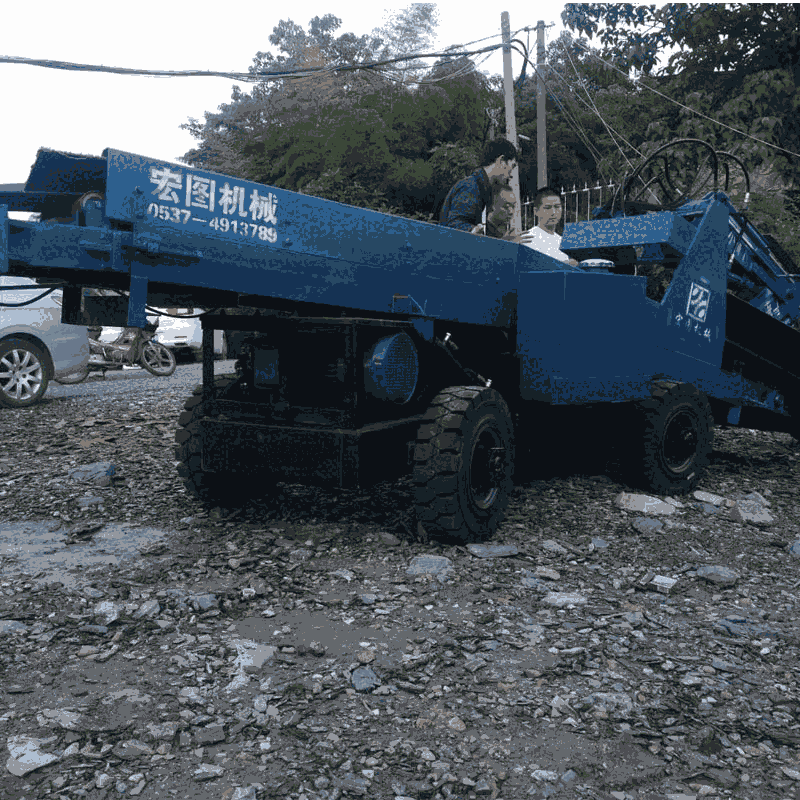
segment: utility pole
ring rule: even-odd
[[[546,120],[546,93],[543,75],[545,60],[545,45],[544,36],[545,24],[541,19],[537,24],[537,113],[537,189],[548,185],[547,168]]]
[[[515,107],[513,88],[513,77],[511,61],[511,38],[509,13],[505,11],[501,13],[501,26],[503,45],[504,82],[505,100],[506,130],[506,138],[518,149],[518,142],[516,130]],[[513,221],[513,233],[519,234],[521,230],[521,204],[518,166],[515,166],[510,179],[510,186],[514,193],[516,200]]]

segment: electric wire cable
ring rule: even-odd
[[[246,82],[297,78],[341,72],[375,69],[397,63],[424,58],[446,58],[466,57],[490,53],[503,47],[503,43],[486,46],[476,50],[405,54],[395,57],[378,61],[350,64],[329,65],[324,67],[291,69],[279,71],[269,71],[255,70],[247,73],[206,70],[153,70],[96,65],[52,60],[0,55],[0,63],[20,64],[72,71],[96,72],[151,77],[221,77]]]
[[[584,141],[598,164],[598,170],[602,179],[606,180],[599,166],[604,157],[594,145],[589,142]],[[570,96],[572,100],[580,104],[591,114],[597,113],[579,95],[566,93],[565,97]],[[607,125],[613,133],[641,157],[644,157],[642,153],[609,124]],[[620,180],[619,172],[611,165],[606,166],[613,173],[615,182],[619,184]],[[623,156],[633,170],[631,163],[617,143],[615,143]],[[558,79],[565,83],[565,79],[556,72],[554,72]],[[566,84],[569,89],[569,83]],[[588,139],[588,133],[586,135]]]
[[[547,93],[554,102],[558,105],[568,122],[580,139],[587,147],[597,162],[602,158],[599,152],[591,143],[588,135],[583,129],[576,117],[571,116],[560,101],[555,92],[553,92],[548,81],[539,70],[539,65],[532,62],[528,55],[528,50],[523,43],[518,40],[513,40],[520,44],[526,50],[523,54],[512,45],[511,49],[518,53],[522,56],[526,63],[530,64],[537,77],[541,78],[543,84]],[[553,74],[561,78],[554,70]],[[570,84],[566,84],[568,88]]]
[[[640,79],[641,86],[653,93],[669,101],[683,109],[732,132],[747,138],[796,158],[800,158],[800,154],[774,144],[728,125],[682,103],[655,89]],[[627,74],[612,63],[604,59],[578,40],[574,40],[576,44],[586,50],[591,56],[620,74],[630,82],[635,83]]]
[[[598,165],[602,159],[602,155],[598,149],[594,146],[589,135],[580,123],[576,116],[569,111],[564,103],[566,96],[559,98],[557,94],[550,88],[549,82],[545,81],[545,86],[548,94],[558,106],[568,124],[573,130],[592,155]],[[605,176],[601,173],[601,177],[605,180]]]
[[[519,42],[525,49],[524,54],[518,50],[512,45],[512,49],[519,53],[527,63],[529,63],[533,69],[535,74],[542,79],[547,93],[559,107],[563,114],[566,120],[595,159],[598,164],[602,160],[602,156],[592,143],[588,134],[579,123],[577,117],[568,112],[561,100],[552,89],[548,81],[541,73],[539,69],[539,65],[533,63],[528,56],[527,49],[523,43]],[[553,70],[553,74],[558,78],[563,81],[568,88],[571,88],[563,77]],[[601,173],[601,178],[605,181],[605,176]]]
[[[632,145],[620,134],[612,129],[608,123],[603,118],[599,111],[594,107],[589,110],[596,115],[607,129],[612,140],[619,150],[623,157],[633,170],[633,166],[622,149],[616,141],[614,134],[622,140],[627,145],[640,156],[642,155],[639,150]],[[537,65],[530,61],[526,50],[526,53],[520,53],[526,61],[530,63],[538,77],[540,76],[547,87],[547,79],[540,75],[540,72]],[[581,137],[584,142],[589,148],[598,163],[602,158],[597,150],[593,146],[588,143],[588,134],[585,134],[586,138]],[[569,84],[564,77],[559,74],[556,70],[551,70],[552,74],[564,82],[567,87],[571,88]],[[573,62],[572,65],[578,79],[580,83],[580,77]],[[585,105],[589,106],[575,93],[575,98]],[[555,95],[552,91],[547,93],[555,100]],[[564,110],[563,105],[561,107],[563,112]],[[575,119],[577,125],[577,116]],[[573,128],[577,130],[573,124]],[[591,106],[594,106],[593,101]],[[572,64],[571,57],[570,60]]]
[[[548,95],[556,101],[564,114],[566,118],[576,132],[579,132],[581,138],[597,161],[603,159],[600,151],[594,146],[588,133],[580,123],[577,115],[567,111],[566,106],[562,105],[568,98],[582,102],[579,97],[568,91],[563,93],[563,97],[559,98],[557,93],[551,88],[549,81],[545,80],[545,87],[548,88]],[[565,78],[555,71],[551,74],[553,74],[557,80],[562,82],[569,91],[572,88]]]
[[[55,291],[57,287],[51,287],[30,300],[18,303],[10,303],[0,302],[0,307],[15,308],[31,305],[37,302]],[[29,286],[16,286],[0,287],[0,296],[2,296],[2,291],[13,290],[25,290],[29,291],[38,288],[38,287],[27,285]]]
[[[72,71],[97,72],[125,75],[168,78],[175,77],[221,77],[243,82],[257,82],[311,77],[339,72],[372,70],[390,79],[394,79],[383,67],[406,61],[428,58],[447,58],[452,59],[486,54],[478,66],[490,57],[494,51],[503,47],[503,42],[486,46],[476,50],[468,51],[464,49],[503,35],[497,33],[462,44],[456,45],[444,51],[431,53],[416,52],[378,61],[353,64],[328,65],[323,67],[290,69],[275,72],[252,70],[246,73],[208,70],[154,70],[87,64],[53,60],[0,55],[0,63],[27,65]],[[435,83],[467,74],[475,69],[474,65],[465,67],[456,73],[431,79],[411,80],[407,83],[421,84]],[[519,28],[511,36],[515,36],[527,28]]]
[[[632,170],[633,165],[617,141],[610,127],[606,122],[602,115],[597,108],[588,91],[584,85],[583,88],[585,92],[594,112],[603,125],[606,129],[615,145]],[[566,53],[576,77],[578,85],[581,83],[579,74],[573,60],[568,48],[566,48]],[[622,139],[630,148],[633,145]],[[636,152],[641,156],[638,150]],[[631,148],[635,150],[636,148]]]

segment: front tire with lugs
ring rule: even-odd
[[[514,442],[512,419],[507,405],[497,390],[476,386],[458,386],[445,389],[435,397],[418,431],[414,452],[414,464],[412,477],[414,501],[417,516],[427,533],[454,536],[466,540],[484,538],[494,533],[505,512],[513,486]]]
[[[662,494],[684,494],[696,488],[710,459],[713,446],[713,419],[710,405],[706,395],[689,383],[662,383],[655,387],[650,398],[638,403],[642,425],[642,436],[639,453],[635,467],[643,469],[643,477],[652,491]]]

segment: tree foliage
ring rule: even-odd
[[[416,3],[408,7],[390,14],[384,25],[376,30],[384,44],[379,56],[390,59],[392,56],[430,51],[433,47],[438,19],[437,3]],[[427,70],[426,64],[422,59],[398,63],[394,68],[397,80],[404,84],[408,84],[423,77]]]
[[[618,184],[644,159],[661,146],[681,138],[697,138],[710,142],[716,149],[735,153],[747,165],[753,188],[750,216],[759,228],[774,233],[796,257],[800,254],[800,228],[797,224],[798,205],[794,200],[797,176],[795,160],[768,144],[796,151],[791,134],[797,93],[789,69],[774,68],[768,71],[743,75],[733,84],[728,67],[704,72],[688,64],[699,57],[697,50],[685,55],[685,68],[652,70],[650,75],[628,72],[631,48],[637,43],[630,33],[636,23],[656,42],[672,42],[660,20],[666,22],[664,9],[618,4],[580,4],[580,30],[605,47],[595,49],[589,40],[564,33],[548,46],[545,74],[547,97],[548,184],[563,188]],[[536,82],[534,77],[517,88],[518,131],[531,139],[523,149],[521,174],[528,178],[523,194],[531,195],[536,185]],[[733,165],[729,192],[740,205],[743,193],[740,170]],[[677,152],[671,156],[671,169],[692,168],[694,154]],[[723,45],[705,28],[704,36],[714,41],[713,54]],[[575,195],[569,196],[568,208],[572,219]],[[583,214],[587,196],[580,194]]]
[[[666,73],[701,76],[723,71],[733,86],[747,74],[779,69],[792,73],[795,84],[800,84],[800,11],[794,3],[668,3],[660,6],[623,3],[567,3],[562,14],[563,24],[591,38],[597,35],[606,49],[606,55],[613,56],[618,64],[627,68],[634,67],[648,74],[662,70]],[[658,57],[669,47],[677,48],[662,67]]]
[[[366,68],[337,72],[318,71],[303,77],[287,77],[279,81],[258,81],[249,93],[235,87],[231,102],[184,126],[198,139],[199,145],[183,157],[190,163],[292,190],[301,191],[344,202],[428,218],[454,181],[478,166],[477,155],[486,135],[488,119],[484,110],[491,100],[492,88],[483,77],[457,59],[444,58],[430,69],[412,60],[378,70]],[[360,65],[427,49],[433,41],[436,22],[435,4],[417,4],[390,16],[384,26],[369,35],[337,34],[342,22],[331,14],[310,20],[307,30],[290,20],[281,21],[268,39],[279,53],[258,52],[250,73]]]
[[[359,93],[382,88],[375,74],[366,71],[320,73],[307,77],[288,77],[282,80],[259,80],[248,93],[234,85],[230,104],[222,104],[216,113],[206,112],[204,123],[192,118],[185,126],[200,144],[183,157],[190,163],[234,175],[248,176],[253,168],[253,145],[270,140],[283,141],[292,125],[299,125],[303,132],[313,127],[327,107],[347,108]],[[249,71],[254,76],[264,73],[358,64],[375,60],[384,44],[378,35],[356,36],[350,33],[333,36],[342,23],[334,15],[311,19],[308,32],[291,20],[283,20],[274,29],[268,40],[280,50],[277,56],[267,52],[257,52]]]
[[[566,25],[590,37],[597,36],[604,47],[603,55],[625,71],[635,67],[645,74],[661,75],[660,87],[668,87],[668,94],[705,116],[684,111],[674,135],[692,135],[710,139],[722,149],[733,149],[755,168],[766,161],[779,172],[786,186],[793,185],[798,160],[789,153],[800,153],[800,8],[795,4],[747,4],[671,3],[658,7],[627,4],[567,4],[562,17]],[[667,47],[673,51],[663,66],[657,59]]]

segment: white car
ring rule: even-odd
[[[147,318],[149,322],[158,322],[158,328],[154,339],[172,350],[176,356],[189,355],[195,360],[202,358],[202,329],[198,315],[204,310],[199,308],[166,308],[157,310],[162,312],[160,316],[148,313]],[[223,331],[214,331],[214,355],[225,357],[226,350]],[[123,329],[105,326],[100,337],[100,341],[107,342],[114,341]]]
[[[0,405],[17,408],[24,408],[35,404],[44,396],[50,380],[68,379],[85,371],[89,356],[87,327],[61,323],[62,292],[58,289],[41,296],[47,290],[32,279],[3,275],[0,278],[0,305],[0,318]],[[30,289],[1,289],[9,286],[32,286]],[[13,305],[30,301],[39,298],[29,305]]]

